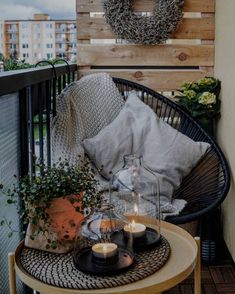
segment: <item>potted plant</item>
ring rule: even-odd
[[[179,91],[180,95],[175,96],[178,100],[178,104],[184,108],[191,116],[195,118],[198,122],[209,134],[214,135],[214,124],[215,120],[219,118],[220,114],[220,103],[219,96],[221,88],[221,82],[217,79],[213,77],[206,77],[194,82],[185,82]]]
[[[0,187],[6,194],[8,204],[16,204],[19,208],[18,210],[23,224],[28,224],[25,239],[25,245],[34,248],[61,253],[67,252],[72,249],[75,234],[78,223],[83,219],[84,209],[88,207],[95,207],[99,202],[99,197],[96,191],[96,186],[97,182],[94,175],[94,171],[86,160],[79,166],[71,165],[66,161],[60,161],[49,168],[43,164],[35,164],[35,168],[39,175],[26,176],[19,179],[18,185],[14,185],[12,190],[4,191],[2,184]],[[2,226],[6,223],[10,226],[6,219],[1,222]]]

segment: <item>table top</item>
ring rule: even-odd
[[[19,277],[25,284],[41,293],[48,294],[90,294],[94,293],[98,294],[125,293],[132,294],[138,292],[138,294],[156,293],[168,290],[181,282],[191,274],[195,267],[198,250],[197,244],[192,236],[184,230],[179,227],[163,221],[161,223],[161,234],[169,241],[171,248],[171,254],[169,259],[165,265],[158,271],[154,274],[148,277],[136,282],[123,286],[97,290],[75,290],[56,287],[48,285],[30,276],[23,268],[19,261],[19,256],[24,244],[22,243],[17,247],[15,255],[15,265],[16,271]],[[138,216],[140,217],[134,217],[136,221],[144,223],[152,227],[156,227],[157,221],[150,218]]]

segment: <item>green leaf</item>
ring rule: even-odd
[[[9,232],[8,235],[9,239],[10,238],[13,236],[13,232]]]
[[[16,201],[11,199],[8,199],[7,202],[7,204],[12,204],[16,203]]]
[[[51,247],[52,249],[56,249],[57,247],[57,241],[52,241],[51,243]]]

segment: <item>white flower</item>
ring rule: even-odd
[[[198,102],[201,104],[206,105],[216,104],[216,95],[212,93],[208,92],[204,92],[199,98]]]
[[[193,90],[186,90],[182,93],[185,95],[186,95],[189,100],[193,99],[196,95],[196,92]]]

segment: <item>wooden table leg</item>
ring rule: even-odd
[[[200,239],[199,237],[195,237],[195,241],[196,241],[198,247],[198,251],[196,264],[194,272],[194,293],[197,294],[201,294],[201,248]]]
[[[9,282],[10,294],[16,294],[16,277],[15,273],[14,258],[15,254],[13,253],[9,253],[8,256],[8,260],[9,276]]]

